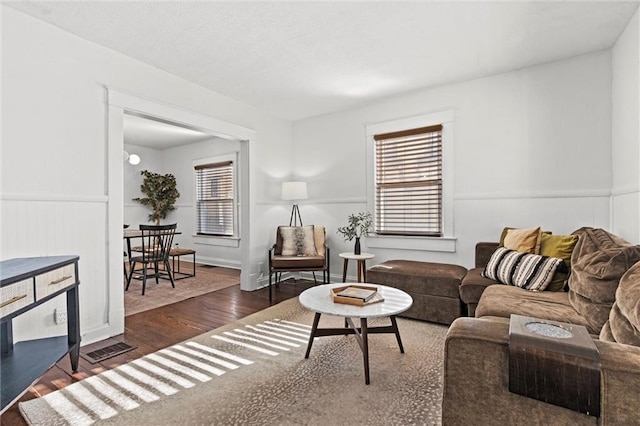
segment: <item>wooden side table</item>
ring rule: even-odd
[[[354,254],[353,252],[345,252],[338,255],[344,259],[343,268],[343,273],[342,282],[346,282],[346,278],[349,259],[357,261],[357,282],[366,282],[366,260],[374,258],[376,255],[369,253]]]

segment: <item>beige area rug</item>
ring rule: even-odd
[[[370,334],[370,385],[365,385],[361,350],[352,335],[316,338],[309,359],[304,359],[313,314],[301,306],[296,299],[291,299],[231,324],[76,383],[37,399],[20,403],[20,409],[27,422],[32,425],[258,425],[437,425],[441,424],[442,364],[446,326],[399,318],[398,323],[406,354],[400,354],[394,334]],[[342,326],[343,319],[323,315],[319,326]],[[371,326],[390,323],[387,317],[370,321]]]
[[[133,279],[128,291],[125,291],[125,316],[131,315],[177,302],[235,285],[240,283],[239,274],[235,275],[233,270],[201,265],[196,265],[196,277],[185,278],[175,281],[175,288],[172,288],[169,279],[159,279],[159,283],[155,284],[155,278],[148,278],[144,297],[142,295],[142,281]],[[192,271],[192,264],[183,262],[180,269],[183,273]],[[126,286],[126,279],[124,285]]]

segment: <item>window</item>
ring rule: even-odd
[[[375,230],[378,235],[428,236],[439,237],[443,236],[442,225],[442,195],[443,191],[442,166],[442,125],[430,126],[373,135],[375,146]]]
[[[236,215],[235,208],[234,161],[222,161],[208,164],[195,165],[196,185],[197,235],[234,236],[236,227],[235,222]]]
[[[376,233],[367,240],[367,247],[398,250],[413,250],[455,253],[457,240],[454,233],[454,165],[455,115],[453,109],[443,109],[422,114],[373,123],[365,124],[367,161],[367,209],[374,215]],[[396,160],[397,182],[385,178],[386,172],[378,179],[377,137],[380,141],[380,147],[396,141],[395,151],[387,151],[386,154],[399,155],[403,152],[402,143],[407,144],[406,140],[425,138],[429,142],[433,142],[435,135],[429,135],[435,131],[411,133],[414,129],[441,128],[434,133],[439,134],[440,158],[439,162],[440,183],[439,208],[429,210],[423,206],[424,211],[413,208],[428,201],[430,206],[439,197],[433,192],[435,183],[432,171],[428,169],[416,173],[412,178],[407,172],[415,166],[429,164],[425,159],[434,155],[425,144],[417,144],[427,151],[414,155],[422,160],[413,162]],[[399,192],[401,187],[406,184],[408,188],[403,188],[408,194],[391,193],[392,188]],[[421,201],[413,189],[426,191]],[[417,188],[408,184],[412,181],[417,181]],[[378,182],[385,183],[378,189]]]

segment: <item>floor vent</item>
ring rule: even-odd
[[[215,268],[218,266],[212,265],[197,265],[200,267],[206,269],[211,268]]]
[[[86,353],[81,352],[81,356],[85,359],[93,364],[100,362],[107,359],[127,352],[137,348],[124,342],[118,342],[120,343],[111,344],[102,348]]]

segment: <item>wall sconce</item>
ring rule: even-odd
[[[307,186],[306,182],[296,182],[292,181],[290,182],[282,182],[281,195],[282,200],[303,200],[308,198]],[[297,227],[297,221],[300,220],[300,226],[303,225],[297,203],[294,203],[292,209],[290,219],[290,227],[292,223]]]
[[[130,154],[126,151],[123,151],[123,159],[124,161],[128,161],[131,165],[138,165],[141,161],[141,157],[136,154]]]

